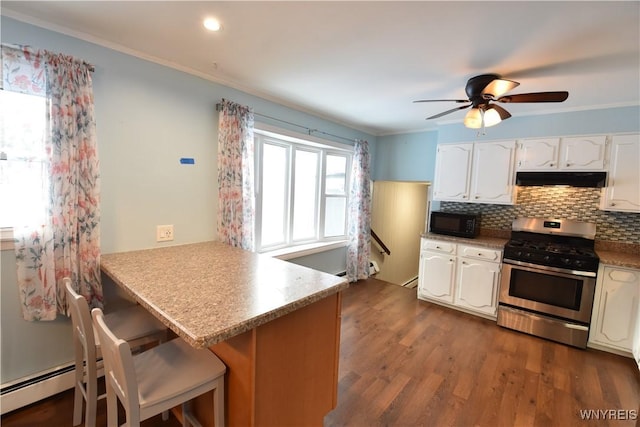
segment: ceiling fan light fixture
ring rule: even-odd
[[[500,114],[497,109],[493,108],[493,106],[489,106],[484,112],[483,117],[484,115],[484,126],[486,127],[490,127],[496,125],[502,121],[502,118]]]
[[[480,108],[474,107],[469,110],[465,116],[464,121],[464,125],[468,128],[477,129],[482,127],[483,119],[483,114]]]

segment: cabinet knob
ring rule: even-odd
[[[610,206],[612,207],[616,206],[616,204],[612,202],[611,204],[610,202]]]
[[[551,163],[548,165],[552,167],[555,165],[552,163]]]
[[[570,163],[566,163],[566,166],[569,167],[572,165]]]
[[[482,253],[478,253],[478,257],[479,255],[480,257],[484,255]]]
[[[475,195],[475,199],[479,199],[481,197],[479,195]]]
[[[441,249],[441,247],[440,246],[436,246],[436,249]]]
[[[466,261],[462,261],[462,264],[466,265],[468,263]]]

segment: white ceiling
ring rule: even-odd
[[[500,2],[366,1],[344,2],[332,1],[304,2],[124,1],[6,1],[2,2],[2,14],[156,61],[208,79],[378,135],[424,130],[438,124],[424,118],[457,106],[452,103],[412,103],[417,99],[466,99],[464,88],[467,79],[477,74],[496,73],[521,83],[512,93],[569,90],[569,99],[562,104],[502,104],[515,116],[640,104],[640,1],[614,2],[538,2],[518,1]],[[202,19],[212,15],[222,22],[223,30],[215,34],[203,30]],[[465,113],[461,110],[438,119],[442,124],[461,120]]]

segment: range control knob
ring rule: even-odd
[[[571,260],[568,258],[562,258],[561,261],[562,263],[567,265],[571,263]]]

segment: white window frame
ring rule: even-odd
[[[353,146],[339,143],[274,127],[264,124],[256,124],[254,130],[255,158],[255,206],[256,210],[255,221],[255,237],[256,251],[263,253],[268,252],[273,255],[285,259],[295,251],[306,254],[340,247],[346,245],[347,231],[350,174],[351,170],[350,166],[353,154]],[[288,147],[288,161],[286,209],[287,217],[282,219],[286,222],[285,239],[283,243],[263,247],[261,242],[262,228],[262,145],[266,143]],[[294,150],[300,150],[319,153],[318,164],[319,175],[316,189],[315,236],[309,239],[293,240],[292,236],[293,228],[293,204],[295,195],[292,181],[295,168]],[[326,170],[325,166],[327,155],[345,156],[346,160],[345,196],[325,195]],[[327,197],[344,197],[346,202],[345,215],[344,235],[328,237],[324,236],[325,216],[325,202]]]

